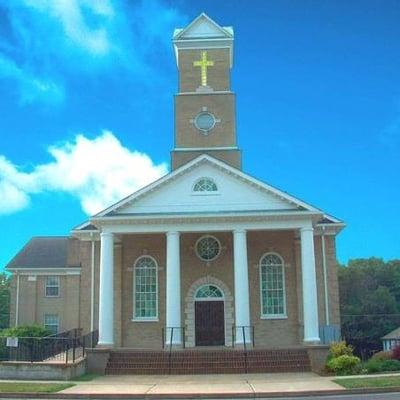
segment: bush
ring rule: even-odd
[[[338,375],[344,375],[353,373],[360,364],[360,359],[352,355],[344,354],[337,357],[332,358],[328,361],[327,365],[328,369]]]
[[[392,358],[396,360],[400,360],[400,345],[396,345],[392,350]]]
[[[0,332],[0,336],[3,337],[43,337],[51,335],[50,331],[42,326],[38,325],[26,325],[5,329]]]
[[[400,370],[400,361],[392,359],[393,360],[386,360],[382,362],[382,367],[381,371],[383,372],[398,371]]]
[[[372,359],[377,360],[381,360],[381,361],[393,359],[393,355],[391,351],[380,351],[376,353],[372,356]]]
[[[367,373],[377,373],[382,372],[382,365],[384,361],[376,358],[372,358],[368,360],[365,365],[365,369],[367,370]]]
[[[345,341],[342,341],[338,342],[332,342],[330,346],[329,352],[330,358],[337,358],[344,355],[348,356],[352,356],[353,354],[353,347],[349,345],[347,345]]]

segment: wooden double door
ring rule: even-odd
[[[195,301],[195,342],[196,346],[202,346],[225,345],[225,332],[224,309],[224,301]]]

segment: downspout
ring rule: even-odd
[[[94,291],[95,283],[94,285],[95,271],[95,242],[93,238],[94,234],[92,233],[90,234],[91,238],[91,308],[90,315],[91,313],[90,326],[90,331],[93,332],[94,330]]]
[[[20,281],[20,276],[17,270],[16,275],[17,280],[16,291],[16,297],[15,320],[15,324],[16,328],[18,326],[19,318],[19,299]]]
[[[330,325],[329,304],[328,293],[327,272],[326,252],[325,241],[325,228],[323,225],[322,230],[321,240],[322,252],[322,262],[323,266],[324,284],[324,289],[325,309],[325,313],[326,325]]]

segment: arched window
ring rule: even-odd
[[[218,188],[215,182],[210,178],[204,177],[202,178],[201,178],[194,184],[193,189],[194,192],[198,193],[213,192],[217,192]]]
[[[221,299],[223,298],[223,294],[222,292],[217,286],[213,285],[208,285],[208,284],[200,287],[197,291],[195,297],[195,299],[203,300],[208,299],[210,300]]]
[[[260,283],[261,305],[261,317],[268,318],[286,318],[286,302],[284,268],[284,263],[282,258],[278,254],[272,253],[266,253],[260,260]]]
[[[158,318],[158,267],[155,259],[149,256],[142,256],[137,259],[134,266],[134,319],[139,320],[154,320]]]

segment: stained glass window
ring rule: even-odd
[[[201,287],[200,287],[197,292],[195,297],[198,299],[213,298],[223,298],[223,295],[219,288],[213,285],[205,285]]]
[[[209,178],[200,178],[195,184],[193,188],[194,193],[195,192],[217,192],[218,190],[217,186],[213,180]]]
[[[210,261],[216,259],[220,253],[220,243],[215,237],[211,236],[204,236],[198,240],[196,246],[196,250],[198,257],[204,261]]]
[[[134,312],[134,319],[155,319],[158,315],[158,296],[157,265],[154,259],[148,256],[143,256],[136,261],[134,271],[134,305],[135,303]]]
[[[286,316],[285,286],[284,278],[283,261],[281,257],[275,254],[270,253],[263,256],[260,261],[260,276],[261,294],[262,316],[267,317],[281,317]]]

